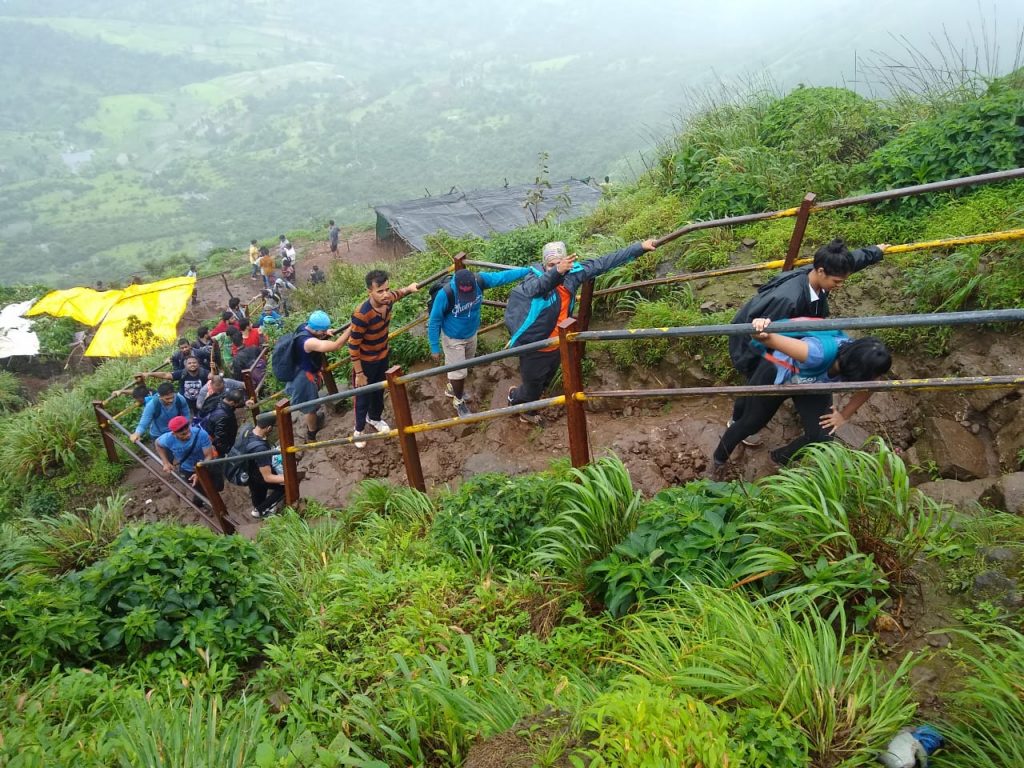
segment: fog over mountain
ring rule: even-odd
[[[447,191],[530,181],[538,174],[538,153],[547,153],[551,178],[592,176],[622,179],[643,170],[644,156],[711,87],[771,82],[780,90],[798,85],[846,85],[865,95],[886,96],[885,65],[930,63],[942,70],[959,71],[961,56],[984,75],[1005,72],[1014,67],[1024,11],[1018,2],[1003,0],[983,6],[952,0],[781,2],[698,2],[525,0],[517,3],[264,1],[0,0],[0,79],[0,280],[63,283],[119,278],[175,254],[195,258],[213,245],[231,245],[336,218],[343,222],[369,221],[373,204]]]

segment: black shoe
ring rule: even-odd
[[[509,388],[507,398],[508,405],[510,406],[514,404],[513,399],[515,395],[513,394],[517,391],[517,387],[513,386]]]
[[[773,449],[767,453],[771,462],[777,469],[785,468],[787,462],[782,459],[780,453],[780,449]]]

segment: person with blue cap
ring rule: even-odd
[[[323,382],[323,371],[327,363],[326,354],[341,349],[347,345],[350,333],[349,328],[332,340],[337,331],[331,330],[331,322],[327,313],[321,310],[316,310],[311,313],[306,323],[300,325],[296,332],[293,342],[297,353],[297,372],[294,378],[286,384],[285,391],[294,406],[298,406],[317,398]],[[310,442],[315,440],[320,427],[317,412],[317,407],[314,405],[299,409],[304,415],[307,432],[305,441]]]

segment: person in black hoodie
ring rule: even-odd
[[[209,434],[217,456],[225,457],[234,445],[239,430],[236,412],[244,403],[245,397],[243,391],[236,389],[228,389],[221,395],[208,398],[204,412],[199,415],[201,423]],[[223,489],[223,474],[219,465],[215,465],[213,475],[215,484],[218,490]],[[213,403],[208,402],[212,399]]]
[[[825,318],[829,315],[828,299],[830,292],[840,287],[851,274],[881,261],[888,244],[882,244],[849,251],[843,240],[837,238],[816,250],[812,264],[780,274],[760,287],[757,293],[740,309],[732,320],[732,324],[747,324],[758,318],[778,320],[800,317]],[[751,343],[751,337],[746,334],[729,337],[729,354],[736,370],[745,377],[749,385],[770,385],[774,381],[776,369]],[[742,418],[746,398],[737,398],[728,426]],[[753,435],[743,441],[744,445],[755,447],[760,445],[760,439]]]

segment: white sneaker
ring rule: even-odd
[[[378,433],[382,433],[390,431],[390,427],[387,422],[382,419],[375,421],[367,418],[367,424],[373,427]]]
[[[366,441],[361,441],[357,440],[354,442],[354,446],[361,449],[366,447]],[[359,438],[365,433],[358,430],[354,430],[353,435],[354,438]]]

